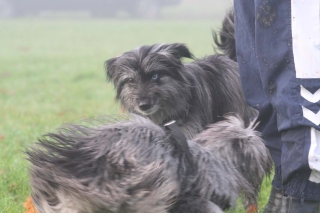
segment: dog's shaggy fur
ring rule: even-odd
[[[233,9],[229,9],[226,14],[224,18],[222,23],[222,27],[219,33],[213,32],[213,35],[214,41],[216,45],[223,54],[227,56],[234,61],[237,61],[236,56],[236,50],[234,22],[234,11]]]
[[[243,193],[248,197],[255,198],[256,193],[252,187],[256,182],[261,183],[262,178],[270,169],[268,152],[257,133],[251,127],[245,128],[243,122],[236,117],[230,117],[211,126],[188,143],[192,157],[192,165],[187,164],[186,158],[181,158],[181,150],[176,148],[176,138],[169,132],[147,119],[138,116],[128,121],[119,121],[107,124],[101,124],[89,127],[81,125],[68,125],[56,132],[48,134],[39,141],[38,145],[27,151],[31,165],[30,174],[32,194],[32,198],[39,213],[55,213],[59,212],[80,213],[93,213],[110,211],[116,213],[215,213],[220,213],[225,209],[234,206],[237,198]],[[193,170],[192,174],[187,175],[186,172],[191,165]]]
[[[132,113],[138,114],[149,118],[155,123],[160,125],[171,120],[176,120],[181,129],[188,139],[192,139],[194,135],[204,130],[207,125],[221,120],[226,113],[235,113],[239,115],[248,123],[249,119],[256,116],[256,112],[246,104],[240,83],[237,64],[226,56],[220,55],[212,55],[202,59],[198,59],[190,63],[182,63],[182,58],[193,58],[193,56],[185,45],[180,43],[174,43],[172,44],[159,44],[148,46],[142,46],[111,59],[106,62],[106,67],[108,79],[114,83],[117,92],[116,99],[120,101],[123,108]]]

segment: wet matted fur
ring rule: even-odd
[[[185,45],[180,43],[174,43],[172,44],[157,44],[149,46],[142,46],[111,59],[106,62],[106,72],[109,80],[113,82],[117,93],[116,98],[121,104],[123,108],[129,112],[141,115],[149,118],[154,122],[160,125],[171,120],[175,120],[182,130],[188,139],[192,139],[194,135],[204,130],[207,125],[222,120],[225,113],[235,113],[239,115],[248,123],[251,118],[256,116],[256,112],[246,104],[240,82],[237,63],[231,60],[227,56],[221,55],[211,55],[201,59],[197,59],[190,63],[182,63],[182,58],[194,59],[193,55]]]
[[[258,134],[251,127],[245,128],[242,120],[236,117],[230,117],[211,126],[188,143],[192,157],[192,164],[194,172],[190,175],[186,175],[187,161],[181,157],[181,150],[177,149],[175,139],[171,134],[148,119],[136,116],[130,120],[120,121],[109,123],[101,123],[90,127],[82,125],[72,124],[66,126],[54,133],[49,133],[39,140],[38,144],[32,147],[27,151],[28,159],[31,163],[30,174],[30,180],[33,200],[39,213],[55,213],[59,212],[80,213],[97,213],[110,211],[116,213],[221,213],[225,209],[234,206],[238,197],[243,193],[248,197],[255,198],[257,193],[251,186],[257,181],[261,183],[262,178],[270,169],[268,152]]]

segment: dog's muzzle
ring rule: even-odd
[[[149,98],[143,98],[139,99],[138,103],[139,109],[143,111],[147,111],[151,109],[153,106],[152,100]]]

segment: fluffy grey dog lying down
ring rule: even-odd
[[[187,161],[183,151],[176,146],[177,140],[173,134],[149,120],[141,117],[136,116],[126,121],[116,121],[112,123],[87,126],[74,124],[68,125],[54,133],[49,133],[42,138],[37,145],[27,151],[28,159],[31,163],[30,175],[32,194],[32,198],[39,213],[54,213],[58,212],[79,213],[99,213],[103,212],[130,213],[219,213],[226,209],[234,206],[238,197],[243,193],[248,197],[255,197],[257,193],[251,186],[261,182],[264,175],[270,171],[269,154],[257,132],[254,131],[252,126],[245,128],[242,120],[233,116],[212,125],[206,130],[187,142],[192,157],[191,162]]]

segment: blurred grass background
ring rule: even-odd
[[[23,203],[29,194],[28,177],[28,164],[23,153],[24,148],[34,142],[43,134],[56,128],[66,122],[75,122],[85,118],[98,116],[119,114],[119,107],[114,101],[115,94],[112,85],[106,82],[103,65],[105,60],[141,45],[159,43],[181,42],[187,44],[196,57],[201,57],[214,53],[211,29],[219,29],[225,8],[221,5],[212,10],[220,14],[211,18],[182,20],[178,17],[190,12],[190,5],[184,4],[177,9],[169,8],[162,12],[168,17],[161,20],[134,20],[122,19],[114,20],[92,19],[69,19],[65,18],[53,19],[38,19],[34,18],[5,20],[0,20],[0,212],[16,213],[24,211]],[[262,187],[260,207],[264,206],[268,198],[271,180],[267,179]],[[239,204],[239,208],[235,212],[244,212]],[[197,9],[192,11],[202,11]]]

